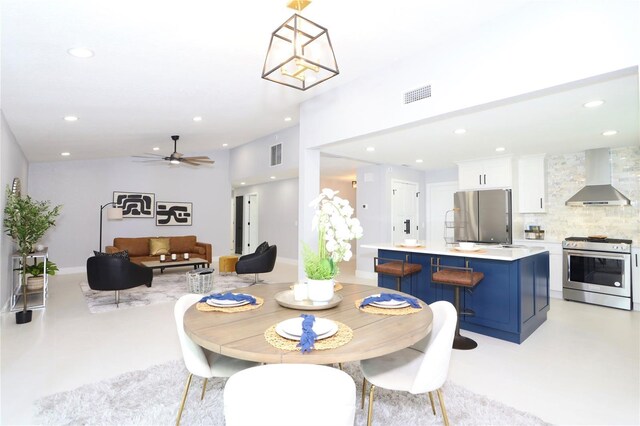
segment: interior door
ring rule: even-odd
[[[243,229],[244,225],[243,216],[244,218],[243,211],[244,203],[243,196],[235,196],[235,226],[234,250],[235,254],[243,254]]]
[[[419,197],[418,184],[414,182],[408,182],[393,180],[392,185],[392,243],[397,244],[403,242],[406,238],[413,239],[418,239],[419,231],[418,221],[419,219],[418,215]]]
[[[258,237],[258,226],[259,222],[258,215],[259,211],[258,194],[247,194],[244,198],[243,233],[244,238],[243,241],[243,254],[253,253],[259,244]]]

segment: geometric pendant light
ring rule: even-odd
[[[304,91],[340,73],[339,72],[332,46],[327,29],[297,14],[296,13],[273,32],[264,64],[262,78]],[[295,0],[291,3],[300,3]],[[290,5],[289,7],[301,9]]]

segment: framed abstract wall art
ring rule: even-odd
[[[131,192],[119,192],[113,191],[113,202],[115,203],[115,207],[119,207],[123,209],[123,218],[153,218],[154,214],[155,194],[151,193]]]
[[[158,201],[156,204],[156,226],[192,226],[192,203],[188,202],[172,202]]]

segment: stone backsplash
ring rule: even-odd
[[[610,237],[632,239],[635,246],[640,245],[640,147],[611,148],[612,178],[612,185],[631,200],[631,206],[595,206],[575,207],[565,206],[565,201],[585,185],[585,152],[559,155],[550,155],[546,157],[546,213],[538,214],[514,214],[514,239],[524,239],[524,230],[530,225],[539,225],[545,232],[545,241],[560,241],[569,236],[606,235]]]

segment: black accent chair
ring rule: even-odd
[[[119,291],[143,285],[151,288],[153,276],[153,269],[130,262],[127,258],[108,256],[94,256],[87,259],[87,274],[89,287],[94,290],[105,291],[115,291],[115,300],[117,308],[119,304]]]
[[[255,278],[254,283],[258,282],[258,273],[264,273],[271,272],[274,267],[277,255],[277,245],[268,246],[268,243],[264,242],[258,247],[254,253],[246,255],[240,257],[236,265],[236,274],[248,274],[252,273],[255,274]]]

